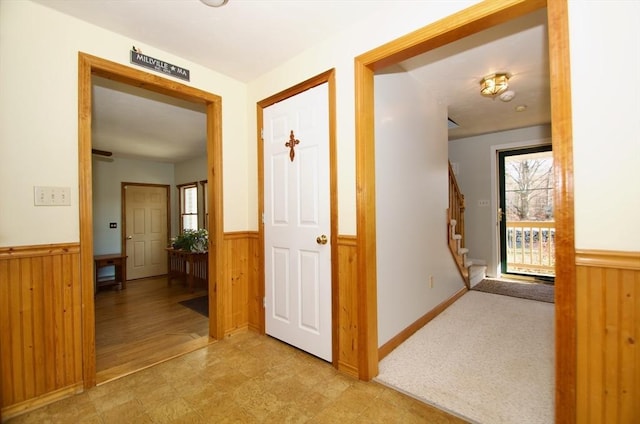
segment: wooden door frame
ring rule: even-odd
[[[135,183],[137,182],[121,182],[121,252],[126,255],[126,234],[127,230],[126,221],[126,195],[125,191],[127,186],[150,187],[160,187],[165,188],[167,201],[166,208],[166,226],[167,235],[171,235],[171,198],[170,194],[171,190],[171,186],[167,184]],[[126,282],[127,276],[127,268],[125,265],[123,272],[123,278]]]
[[[78,58],[78,145],[79,179],[80,280],[82,296],[82,371],[85,390],[96,385],[95,316],[95,309],[93,279],[93,223],[92,190],[91,129],[92,115],[92,75],[98,76],[206,106],[207,119],[206,130],[207,139],[208,197],[210,203],[209,228],[215,231],[209,231],[209,252],[214,251],[214,255],[209,255],[209,269],[215,269],[215,273],[209,277],[209,336],[217,340],[223,336],[222,317],[225,311],[217,283],[223,281],[223,248],[222,153],[222,97],[189,86],[94,56],[79,51]]]
[[[554,161],[556,224],[556,258],[555,309],[555,421],[561,423],[576,423],[576,376],[577,372],[576,341],[576,278],[574,236],[573,159],[568,13],[567,0],[496,0],[482,2],[440,20],[361,55],[355,58],[356,184],[357,250],[358,338],[358,361],[359,377],[367,381],[378,374],[377,300],[376,285],[375,161],[374,146],[374,75],[376,71],[491,27],[546,7],[548,19],[552,137]]]
[[[337,197],[337,173],[336,120],[335,69],[331,69],[299,84],[257,102],[257,142],[258,150],[257,154],[258,180],[258,247],[257,251],[260,271],[258,275],[259,280],[257,286],[258,292],[256,296],[258,300],[257,329],[261,334],[265,334],[265,310],[262,300],[265,295],[264,255],[265,255],[263,218],[264,214],[264,158],[262,133],[263,121],[263,110],[269,106],[324,83],[328,83],[329,106],[329,141],[330,217],[331,270],[332,346],[332,365],[337,368],[338,360],[338,332],[337,325],[338,321],[337,264],[337,224],[338,220]]]

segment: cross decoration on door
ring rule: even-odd
[[[301,142],[295,138],[293,130],[291,130],[290,137],[289,141],[285,143],[285,146],[289,148],[290,149],[289,154],[290,160],[293,162],[295,155],[294,147]]]

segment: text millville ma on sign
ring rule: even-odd
[[[181,67],[174,65],[158,59],[153,58],[134,50],[130,50],[130,57],[131,63],[175,77],[186,81],[190,81],[190,71]]]

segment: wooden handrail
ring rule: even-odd
[[[461,235],[461,246],[465,247],[464,217],[465,205],[465,199],[459,187],[450,162],[448,163],[449,170],[449,214],[448,218],[450,223],[452,219],[456,220],[456,232]]]
[[[465,202],[464,197],[458,185],[450,161],[449,164],[449,203],[447,213],[448,244],[459,271],[464,281],[467,288],[470,288],[470,279],[469,270],[465,261],[465,255],[460,252],[459,248],[464,248],[465,244],[464,228],[465,226],[464,218]],[[456,221],[455,226],[453,225],[452,220]],[[456,236],[460,237],[459,241]]]

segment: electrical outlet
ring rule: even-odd
[[[488,201],[490,200],[478,200],[478,206],[481,207],[488,207],[490,202]]]

